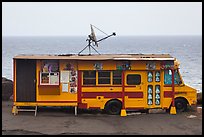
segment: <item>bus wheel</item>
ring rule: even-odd
[[[107,103],[105,107],[105,111],[109,114],[114,115],[119,115],[121,110],[122,106],[121,102],[117,100],[112,100],[108,102]]]
[[[187,110],[187,103],[184,99],[178,98],[180,99],[175,99],[175,103],[176,111],[179,112],[183,112]]]

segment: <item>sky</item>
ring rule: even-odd
[[[202,2],[132,2],[2,2],[2,35],[5,36],[84,36],[90,34],[90,24],[92,24],[107,34],[114,32],[118,35],[124,36],[139,35],[202,35]],[[96,35],[104,35],[96,29],[95,29]]]

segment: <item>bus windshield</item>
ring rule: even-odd
[[[166,85],[171,84],[172,84],[172,74],[171,70],[165,70],[164,73],[164,84],[168,84]],[[177,69],[175,70],[174,71],[174,84],[182,84],[182,81],[178,71],[178,69]]]

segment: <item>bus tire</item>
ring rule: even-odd
[[[178,98],[179,99],[175,99],[175,104],[176,110],[178,113],[183,112],[185,112],[187,109],[187,103],[184,99]]]
[[[109,114],[114,115],[119,115],[121,111],[122,105],[122,103],[120,101],[116,100],[111,100],[108,102],[107,103],[105,107],[105,111]]]

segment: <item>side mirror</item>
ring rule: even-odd
[[[183,84],[182,82],[183,81],[179,81],[179,86],[185,86],[184,82]]]

